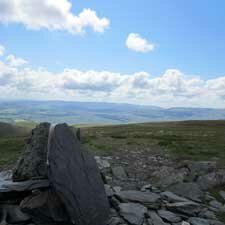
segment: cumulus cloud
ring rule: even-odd
[[[27,61],[21,58],[17,57],[12,54],[11,54],[7,56],[6,59],[7,63],[12,67],[18,67],[28,63]]]
[[[7,98],[16,98],[49,99],[81,101],[97,101],[122,102],[143,104],[156,105],[166,107],[178,106],[215,107],[224,107],[225,103],[225,76],[213,79],[203,80],[199,77],[193,77],[185,75],[180,71],[175,69],[171,69],[167,70],[162,74],[156,77],[152,77],[148,72],[140,72],[132,74],[123,74],[106,71],[82,71],[75,69],[65,69],[60,73],[54,73],[42,68],[32,69],[28,67],[15,67],[0,60],[0,86],[1,96]]]
[[[151,51],[153,51],[155,49],[155,45],[151,43],[149,43],[146,39],[142,38],[139,34],[135,33],[130,33],[127,38],[126,43],[127,48],[134,51],[144,53]]]
[[[84,30],[88,27],[92,28],[95,32],[102,32],[109,26],[110,22],[106,17],[101,18],[97,16],[96,12],[90,9],[84,9],[77,15],[73,14],[71,10],[72,6],[71,2],[67,0],[4,0],[0,0],[0,22],[7,24],[12,23],[17,23],[25,25],[25,27],[29,29],[38,30],[44,28],[50,30],[64,30],[69,32],[73,34],[86,32]]]
[[[4,52],[5,50],[4,46],[0,45],[0,57],[4,55]]]

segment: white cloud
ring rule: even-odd
[[[126,43],[127,48],[134,51],[139,52],[145,53],[146,52],[153,51],[155,49],[155,45],[151,43],[149,43],[146,39],[142,38],[139,34],[135,33],[130,33],[127,38]]]
[[[109,26],[110,22],[106,17],[100,18],[97,16],[96,12],[90,9],[85,9],[77,15],[73,14],[71,10],[72,6],[71,2],[67,0],[4,0],[0,0],[0,22],[7,24],[10,23],[17,23],[25,25],[29,29],[38,30],[44,28],[50,30],[65,30],[73,34],[86,32],[84,30],[88,27],[92,28],[95,32],[102,32]]]
[[[21,58],[15,56],[11,54],[7,56],[6,60],[11,67],[18,67],[24,65],[28,63],[27,61]]]
[[[81,101],[95,101],[122,102],[144,104],[161,106],[166,107],[178,106],[195,107],[224,107],[225,103],[225,76],[205,81],[198,77],[193,77],[187,76],[178,70],[174,69],[167,70],[161,75],[154,77],[145,72],[140,72],[132,74],[123,74],[106,71],[82,71],[75,69],[66,69],[60,73],[53,73],[43,68],[33,69],[26,67],[13,67],[0,60],[0,86],[1,96],[5,98],[42,99],[46,99]]]
[[[4,55],[4,52],[5,50],[4,46],[0,45],[0,57]]]

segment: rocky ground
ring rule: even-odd
[[[176,166],[162,166],[153,173],[156,182],[149,183],[139,178],[130,177],[126,171],[125,167],[115,165],[111,167],[110,162],[114,160],[109,157],[95,157],[103,174],[104,179],[106,183],[105,187],[107,195],[111,204],[111,225],[118,224],[132,224],[139,225],[143,224],[154,225],[179,224],[186,225],[221,225],[225,223],[218,221],[225,218],[220,217],[225,211],[225,191],[223,191],[225,182],[225,170],[216,168],[216,163],[203,161],[199,162],[184,162],[180,165]],[[218,193],[219,193],[220,201],[208,191],[216,187],[219,188]]]

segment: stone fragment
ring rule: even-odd
[[[114,191],[112,189],[110,185],[105,184],[105,186],[104,184],[105,190],[107,197],[112,197],[114,195]]]
[[[121,203],[119,206],[119,212],[122,217],[132,225],[142,225],[145,217],[146,212],[147,214],[147,208],[142,205],[138,203]]]
[[[113,167],[112,170],[113,177],[120,180],[126,180],[128,179],[127,174],[124,169],[123,167],[119,166],[115,167]]]
[[[187,199],[179,196],[169,191],[164,191],[166,192],[162,192],[161,195],[162,197],[163,195],[163,198],[170,202],[187,202],[185,201],[189,202],[190,200]]]
[[[222,191],[219,191],[220,196],[222,197],[225,202],[225,191],[221,190]]]
[[[7,224],[21,224],[29,222],[31,219],[32,218],[28,215],[22,212],[18,206],[14,205],[3,205],[2,207],[4,211],[5,215],[5,222],[7,222]]]
[[[105,159],[98,156],[95,156],[95,159],[100,170],[105,169],[111,168],[110,167],[110,162],[109,164],[108,160]]]
[[[202,218],[196,217],[192,217],[188,219],[188,222],[192,225],[211,225],[211,223],[207,220]]]
[[[164,222],[157,214],[157,213],[153,211],[149,211],[149,214],[148,212],[150,219],[150,220],[152,224],[153,225],[169,225],[169,224]]]
[[[197,184],[195,183],[189,182],[191,183],[179,183],[169,187],[168,190],[176,194],[186,198],[190,199],[194,201],[200,201],[200,199],[203,195],[203,193]]]
[[[183,202],[171,203],[167,203],[166,206],[168,210],[173,212],[176,213],[180,213],[186,215],[190,217],[195,217],[201,210],[201,205],[198,204],[194,202],[189,201],[191,202]]]
[[[135,191],[119,191],[121,192],[117,192],[115,195],[124,202],[137,202],[142,204],[149,208],[157,209],[159,207],[160,201],[161,198],[159,194],[147,192]]]
[[[162,210],[158,210],[157,212],[160,217],[168,222],[173,223],[177,223],[182,221],[181,217],[172,212],[166,210],[160,209]]]
[[[222,206],[222,203],[221,203],[216,200],[213,200],[209,202],[209,205],[217,209],[218,209],[222,208],[223,204]]]

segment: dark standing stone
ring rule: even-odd
[[[25,152],[19,160],[13,172],[13,180],[16,181],[22,181],[32,179],[38,179],[47,178],[47,167],[46,163],[47,151],[48,136],[50,124],[48,123],[42,123],[34,129],[32,131],[30,138],[29,138],[25,147]]]
[[[66,124],[60,124],[55,126],[50,135],[50,143],[48,156],[49,166],[49,178],[52,186],[59,196],[64,204],[69,215],[72,223],[76,223],[76,225],[103,225],[107,223],[109,212],[109,204],[106,196],[102,179],[94,157],[84,149],[77,137]]]

